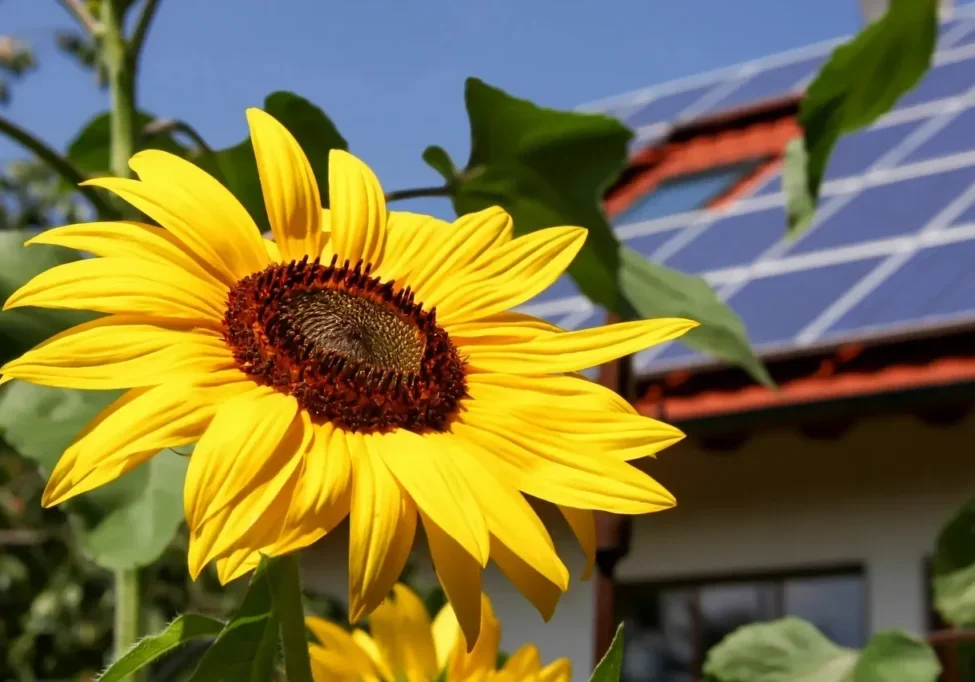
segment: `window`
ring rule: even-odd
[[[708,650],[741,625],[793,615],[809,620],[828,637],[842,646],[861,647],[866,642],[865,589],[862,573],[859,569],[742,579],[661,584],[618,584],[614,596],[617,620],[625,622],[624,664],[621,679],[625,682],[698,682],[701,678],[701,669]]]
[[[678,176],[665,180],[643,197],[637,200],[621,213],[614,217],[614,224],[622,225],[645,221],[695,210],[705,207],[730,189],[738,182],[757,167],[757,163],[742,163],[691,175]]]

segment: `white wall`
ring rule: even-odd
[[[925,627],[923,562],[942,523],[975,489],[975,418],[953,428],[933,428],[907,416],[859,423],[839,441],[814,441],[789,431],[777,431],[751,440],[738,450],[727,454],[707,453],[684,443],[663,454],[647,468],[677,496],[678,508],[635,520],[632,553],[618,565],[617,578],[622,582],[859,563],[865,568],[868,590],[868,625],[873,629],[900,627],[919,632]]]

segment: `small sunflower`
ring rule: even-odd
[[[107,483],[164,449],[195,443],[184,487],[184,510],[191,533],[188,561],[193,577],[215,559],[220,580],[229,581],[255,568],[260,553],[277,556],[306,547],[350,516],[350,616],[357,621],[379,606],[407,562],[419,520],[424,527],[437,574],[472,644],[480,622],[481,569],[492,559],[547,618],[568,581],[567,571],[525,494],[557,504],[587,551],[591,568],[595,539],[592,509],[634,515],[669,508],[675,500],[662,486],[627,461],[653,454],[683,437],[677,429],[637,414],[619,395],[574,373],[677,337],[697,324],[683,319],[644,320],[572,332],[510,310],[540,293],[561,275],[584,243],[586,229],[558,226],[513,239],[511,218],[498,207],[466,215],[450,224],[421,214],[387,212],[383,192],[372,170],[345,151],[331,151],[328,176],[330,210],[323,210],[314,174],[299,145],[283,126],[262,110],[247,113],[273,240],[264,239],[247,211],[216,179],[179,157],[160,151],[140,151],[129,163],[140,179],[98,178],[86,183],[112,191],[163,227],[126,221],[77,224],[46,231],[30,241],[79,249],[99,256],[58,266],[35,277],[7,299],[4,309],[26,306],[97,311],[106,315],[59,334],[0,369],[3,378],[76,389],[130,389],[95,418],[66,450],[51,475],[42,500],[47,507]]]
[[[405,585],[397,583],[390,598],[377,608],[369,618],[370,634],[358,629],[349,632],[333,623],[316,617],[307,617],[305,622],[319,643],[310,645],[310,656],[315,682],[399,682],[431,682],[440,678],[452,682],[568,682],[571,678],[571,662],[563,657],[543,667],[538,649],[532,644],[525,645],[511,655],[499,670],[497,663],[502,628],[494,615],[490,599],[485,595],[481,595],[480,636],[475,646],[469,652],[455,613],[448,603],[432,622],[422,601]]]

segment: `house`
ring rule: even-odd
[[[658,263],[703,276],[741,317],[780,390],[764,389],[743,373],[675,342],[601,369],[601,378],[629,397],[642,412],[680,425],[690,437],[646,467],[678,496],[678,508],[632,519],[601,518],[599,572],[590,582],[573,584],[548,626],[497,572],[484,577],[504,627],[504,647],[511,650],[527,640],[537,642],[545,659],[570,656],[582,681],[621,620],[626,624],[624,679],[630,682],[689,682],[696,679],[706,650],[741,623],[793,614],[809,619],[839,644],[861,647],[874,630],[897,627],[923,634],[935,626],[927,575],[933,541],[941,525],[972,491],[975,478],[975,155],[975,6],[961,6],[942,21],[935,65],[923,81],[874,126],[842,140],[829,165],[816,222],[797,239],[788,239],[780,173],[784,147],[798,132],[796,117],[802,90],[840,39],[608,99],[585,108],[617,116],[637,131],[630,166],[605,200],[621,241]],[[606,317],[565,279],[526,308],[570,329],[602,323]],[[566,527],[547,517],[572,570],[583,563]],[[344,573],[333,563],[310,561],[320,583],[345,587]],[[317,551],[342,553],[345,539],[339,536]]]

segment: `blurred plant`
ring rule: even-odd
[[[0,104],[6,104],[10,98],[10,81],[20,79],[35,66],[33,54],[27,45],[16,37],[8,35],[0,35]]]

